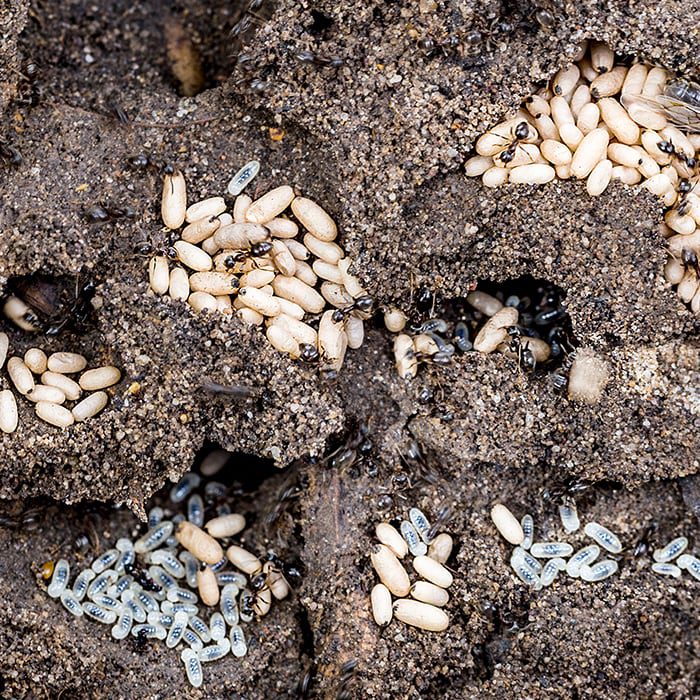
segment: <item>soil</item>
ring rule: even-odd
[[[655,198],[618,186],[591,200],[575,182],[487,191],[459,170],[476,137],[563,65],[584,37],[606,40],[618,51],[696,78],[698,3],[564,3],[458,2],[306,4],[286,0],[248,12],[235,2],[35,2],[0,6],[0,107],[3,143],[22,153],[20,166],[0,162],[0,286],[38,271],[70,286],[75,275],[96,280],[98,308],[91,318],[54,338],[26,334],[0,319],[15,355],[33,346],[84,352],[92,363],[110,362],[124,369],[108,409],[97,419],[64,431],[37,422],[28,402],[20,402],[20,429],[0,438],[0,591],[5,601],[0,628],[0,696],[11,698],[293,697],[312,660],[311,697],[402,698],[529,697],[700,697],[697,581],[661,579],[650,573],[647,559],[625,556],[618,576],[593,587],[568,578],[539,593],[526,592],[508,571],[508,549],[496,538],[486,512],[499,499],[554,529],[557,509],[540,494],[570,477],[596,483],[576,499],[583,518],[605,521],[631,547],[651,521],[659,522],[655,547],[680,534],[698,537],[698,433],[700,418],[698,322],[662,280],[663,244],[657,229],[661,208]],[[444,313],[479,280],[501,282],[528,274],[564,289],[575,338],[607,360],[611,377],[599,405],[577,405],[553,389],[545,371],[525,376],[512,359],[468,353],[446,367],[424,366],[414,383],[401,382],[394,369],[389,333],[372,323],[364,346],[349,357],[335,383],[273,351],[262,336],[233,319],[211,318],[147,293],[146,259],[133,254],[135,243],[168,244],[159,222],[160,165],[171,162],[184,171],[191,199],[223,193],[232,174],[253,157],[263,164],[251,194],[286,181],[323,204],[338,222],[344,248],[356,259],[355,272],[378,301],[414,311],[413,293],[422,284],[437,292],[436,313]],[[252,543],[302,561],[305,575],[293,598],[253,625],[250,656],[209,667],[204,692],[190,691],[176,657],[155,646],[142,654],[69,615],[42,592],[36,565],[60,554],[77,559],[73,541],[89,526],[99,535],[87,556],[93,556],[136,523],[154,492],[186,471],[212,442],[237,454],[229,479],[246,481],[238,497],[253,516]],[[418,505],[433,519],[444,502],[453,509],[445,527],[457,540],[448,632],[433,636],[395,623],[382,632],[372,623],[366,599],[375,579],[368,560],[374,523]],[[165,51],[163,21],[179,23],[201,54],[207,89],[183,99]],[[363,421],[369,422],[373,451],[360,462],[337,466],[323,458]],[[263,523],[288,479],[305,487],[273,533]],[[251,387],[256,395],[244,401],[212,395],[201,386],[206,380]],[[93,223],[86,212],[96,204],[134,208],[135,217]],[[470,57],[447,41],[481,30],[482,48]],[[340,67],[299,62],[301,51],[343,59]],[[134,169],[128,158],[145,152],[155,167]],[[356,672],[342,683],[341,666],[357,658]],[[553,14],[550,29],[534,20],[537,9]],[[406,459],[415,441],[426,459]],[[438,45],[430,54],[418,42],[427,36]],[[270,127],[285,130],[282,141],[272,140]],[[37,77],[28,79],[27,62],[38,65]],[[243,18],[252,29],[230,34]]]

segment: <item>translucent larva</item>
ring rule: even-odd
[[[610,559],[606,559],[592,566],[582,566],[580,570],[580,576],[584,581],[591,582],[597,582],[605,579],[616,573],[619,567],[616,561]]]
[[[118,600],[108,595],[104,594],[100,594],[92,597],[92,601],[102,608],[109,610],[119,611],[122,607],[122,603]]]
[[[159,625],[167,629],[171,628],[174,622],[174,615],[161,612],[149,612],[147,618],[148,624]]]
[[[228,559],[224,556],[223,558],[214,564],[210,567],[214,572],[218,572],[222,570],[226,565],[228,563]]]
[[[511,557],[510,564],[517,576],[526,584],[536,590],[540,589],[542,585],[539,578],[539,574],[526,564],[521,555],[517,557],[515,553]]]
[[[234,196],[238,196],[255,177],[258,173],[260,168],[260,163],[256,159],[245,164],[233,177],[229,183],[227,189],[228,193]]]
[[[148,573],[154,581],[168,592],[178,588],[177,581],[165,571],[162,567],[154,565],[148,568]]]
[[[198,652],[191,648],[182,651],[181,655],[181,659],[184,663],[188,680],[193,687],[197,688],[201,686],[203,681],[203,674],[201,664],[198,657]]]
[[[238,624],[231,627],[229,638],[232,654],[238,658],[245,656],[247,652],[247,646],[243,630]]]
[[[567,557],[573,553],[573,548],[570,544],[562,542],[538,542],[531,544],[530,553],[535,557],[545,558],[560,557]]]
[[[134,626],[131,631],[131,634],[136,637],[140,634],[148,638],[155,638],[163,641],[167,635],[166,629],[160,625],[156,624],[140,624]]]
[[[170,500],[175,503],[182,502],[193,490],[199,486],[201,479],[199,475],[193,472],[189,472],[183,476],[177,484],[170,490]]]
[[[116,549],[110,549],[95,559],[92,563],[91,569],[97,574],[101,573],[106,569],[112,566],[120,557],[120,552]]]
[[[174,603],[189,603],[196,604],[198,601],[198,596],[192,591],[178,587],[168,589],[167,596],[168,600]]]
[[[178,612],[174,617],[173,623],[168,633],[166,640],[166,646],[169,648],[174,648],[182,639],[188,623],[188,617],[186,613],[182,612]]]
[[[149,530],[155,528],[162,520],[164,516],[164,510],[160,507],[155,507],[148,511],[147,522]]]
[[[410,552],[414,556],[425,555],[427,552],[427,546],[420,538],[414,526],[408,521],[403,520],[400,526],[400,530],[401,534],[406,541]]]
[[[228,571],[224,572],[220,572],[216,573],[217,583],[221,586],[225,585],[229,583],[233,583],[237,585],[241,588],[245,587],[247,581],[244,575],[237,572]]]
[[[190,645],[190,648],[196,651],[203,648],[203,642],[192,629],[186,628],[183,633],[183,639],[186,643]]]
[[[119,598],[130,586],[133,581],[133,576],[125,574],[118,579],[117,583],[108,590],[108,595],[112,595],[110,596]]]
[[[211,640],[218,641],[224,638],[226,634],[226,624],[223,616],[218,612],[216,612],[211,615],[209,626]]]
[[[581,566],[590,565],[600,555],[600,549],[598,545],[593,544],[585,547],[577,551],[567,562],[566,571],[569,576],[576,578],[580,575]]]
[[[221,592],[220,609],[225,621],[229,625],[234,625],[238,623],[239,616],[236,604],[236,597],[239,591],[237,584],[226,584],[223,588]]]
[[[585,534],[595,540],[600,546],[613,553],[620,553],[622,550],[622,546],[618,537],[605,527],[595,522],[589,522],[584,529]]]
[[[217,660],[225,656],[230,651],[231,645],[230,641],[225,638],[214,644],[203,648],[196,653],[201,663],[205,663]]]
[[[70,589],[64,589],[60,595],[60,601],[69,612],[78,618],[83,615],[83,610],[79,601]]]
[[[537,574],[541,574],[542,566],[538,560],[528,552],[518,545],[513,551],[513,557],[522,561],[526,564],[527,567]]]
[[[185,575],[188,585],[194,589],[197,585],[197,580],[196,576],[199,568],[199,562],[191,553],[185,550],[178,555],[180,560],[185,564]]]
[[[138,601],[146,612],[159,612],[159,606],[157,602],[152,595],[145,591],[137,591],[136,597]]]
[[[174,555],[173,553],[167,550],[156,550],[150,554],[150,561],[154,564],[162,566],[166,571],[167,573],[176,578],[180,578],[184,577],[186,572],[185,567]]]
[[[580,522],[575,504],[571,503],[564,503],[559,506],[559,513],[562,524],[568,535],[576,531],[580,528]]]
[[[189,616],[196,615],[198,611],[198,607],[196,605],[188,603],[175,603],[168,601],[164,601],[161,605],[163,612],[173,615],[180,611],[186,612]]]
[[[195,631],[198,636],[204,643],[209,642],[212,638],[209,627],[204,620],[195,615],[189,618],[189,626]],[[218,613],[214,613],[214,615],[219,615]]]
[[[88,598],[92,598],[97,595],[105,593],[109,585],[117,580],[118,574],[112,569],[107,569],[96,577],[90,584],[87,591]]]
[[[202,497],[198,494],[194,494],[188,499],[187,506],[187,519],[191,522],[199,527],[202,527],[204,523],[204,505]]]
[[[688,539],[685,537],[679,537],[669,542],[664,548],[653,551],[653,558],[655,562],[666,563],[671,561],[684,552],[688,545]]]
[[[122,596],[122,601],[125,607],[130,610],[135,622],[142,623],[146,621],[147,617],[146,612],[139,602],[135,598],[135,594],[133,590],[126,590]]]
[[[112,638],[120,640],[126,638],[130,631],[134,621],[133,612],[128,606],[124,606],[115,625],[112,627],[111,632]]]
[[[58,598],[66,588],[70,574],[70,568],[68,563],[65,559],[61,559],[56,562],[51,580],[47,590],[48,595],[53,598]]]
[[[204,494],[207,501],[217,500],[225,495],[227,490],[226,486],[222,482],[211,481],[206,484],[204,488]],[[230,455],[226,452],[226,459],[227,461]]]
[[[543,568],[540,580],[541,585],[544,587],[551,585],[560,571],[564,571],[566,568],[566,561],[560,557],[555,557],[546,562]]]
[[[521,521],[521,525],[524,535],[524,539],[520,546],[527,551],[532,545],[534,533],[534,521],[530,513],[523,516]]]
[[[106,610],[91,601],[86,601],[82,603],[82,608],[86,616],[104,624],[112,624],[116,621],[117,613],[111,610]]]
[[[86,594],[90,583],[96,576],[95,572],[91,569],[85,569],[78,574],[73,584],[72,591],[77,600],[82,601]]]
[[[682,572],[680,568],[674,564],[661,562],[656,562],[652,564],[651,568],[655,573],[666,576],[671,576],[675,578],[679,578],[681,576]]]
[[[144,553],[155,549],[165,542],[172,533],[174,528],[174,523],[171,521],[163,521],[147,532],[134,543],[134,550],[138,553]]]
[[[425,544],[431,544],[428,535],[431,527],[430,523],[422,511],[414,507],[409,510],[409,519]]]
[[[132,544],[132,548],[124,551],[121,554],[118,561],[116,562],[114,567],[116,572],[121,574],[134,564],[136,558],[136,554],[134,550]]]
[[[683,554],[677,559],[677,564],[679,568],[687,570],[695,579],[700,580],[700,559],[694,556],[687,554]]]

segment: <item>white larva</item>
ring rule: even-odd
[[[556,578],[559,572],[566,570],[566,561],[560,557],[555,557],[546,562],[542,570],[540,578],[540,582],[543,588],[544,587],[551,585]]]
[[[100,607],[106,610],[114,610],[115,612],[119,612],[123,606],[120,601],[107,594],[101,594],[94,596],[91,600]]]
[[[573,156],[570,167],[571,175],[579,179],[587,178],[593,169],[600,161],[604,159],[608,149],[609,139],[609,134],[605,129],[597,128],[586,134],[578,145]]]
[[[245,587],[247,583],[246,577],[241,573],[233,571],[224,571],[222,572],[217,572],[216,575],[218,585],[222,586],[228,583],[234,583],[241,588]]]
[[[395,601],[393,608],[394,616],[399,620],[407,624],[424,630],[437,632],[444,631],[449,626],[449,618],[443,610],[437,607],[415,600],[405,599]]]
[[[35,374],[42,374],[47,368],[47,363],[48,359],[45,353],[40,348],[31,348],[25,352],[23,360],[26,366]],[[0,367],[2,367],[4,360],[2,345],[2,340],[0,337]]]
[[[25,395],[29,393],[34,387],[34,379],[31,372],[22,359],[18,357],[11,357],[7,362],[7,371],[10,379],[19,393]]]
[[[197,573],[197,588],[203,604],[209,606],[214,606],[219,602],[220,594],[215,572],[206,564],[202,564]]]
[[[161,607],[162,611],[168,614],[173,615],[180,611],[186,612],[189,616],[196,615],[199,611],[197,605],[190,603],[175,603],[166,600],[161,603]]]
[[[214,612],[211,616],[208,631],[206,637],[195,627],[193,627],[200,635],[205,642],[210,640],[219,641],[226,636],[226,623],[222,614],[218,612]]]
[[[166,257],[162,256],[155,256],[149,260],[149,285],[152,291],[157,294],[162,295],[168,291],[169,283],[168,261]]]
[[[453,539],[448,533],[441,533],[431,543],[428,550],[428,555],[443,565],[447,562],[452,552],[453,546]]]
[[[603,42],[597,41],[592,41],[590,47],[591,65],[597,73],[605,73],[612,70],[614,63],[614,54],[608,45]]]
[[[495,166],[486,171],[482,176],[482,184],[486,187],[493,188],[497,188],[507,183],[509,178],[510,171],[508,169]]]
[[[96,576],[95,572],[91,569],[85,569],[79,573],[73,584],[72,591],[75,597],[78,601],[82,601],[86,594],[90,583]]]
[[[188,500],[187,505],[187,520],[199,527],[202,527],[204,523],[204,503],[202,497],[198,494],[192,494]]]
[[[534,571],[531,567],[528,566],[522,558],[514,553],[510,559],[510,563],[511,567],[521,581],[536,590],[539,590],[542,586],[539,576],[539,572]]]
[[[678,557],[677,566],[682,569],[687,570],[695,579],[700,580],[700,559],[694,556],[684,553]]]
[[[407,334],[400,333],[395,337],[393,348],[397,372],[400,378],[408,380],[413,379],[417,375],[418,361],[416,355],[413,339]]]
[[[660,549],[656,549],[653,553],[653,558],[655,562],[664,563],[670,562],[685,551],[688,545],[688,539],[685,537],[678,537],[671,541],[664,547]]]
[[[0,430],[7,434],[13,433],[17,428],[19,420],[16,400],[11,390],[7,389],[0,391]]]
[[[198,657],[198,652],[191,648],[182,650],[181,659],[185,666],[186,674],[189,682],[193,687],[198,688],[203,684],[203,675],[201,663]]]
[[[200,485],[201,479],[199,475],[193,472],[188,472],[174,485],[170,492],[169,497],[172,502],[177,503],[184,501],[191,492]]]
[[[247,550],[237,545],[232,545],[226,550],[226,555],[231,563],[246,574],[250,575],[256,573],[262,569],[262,563],[259,558]]]
[[[569,399],[579,401],[592,405],[597,403],[600,399],[609,377],[609,371],[608,364],[589,349],[581,348],[577,352],[569,373],[569,379],[567,388]]]
[[[240,658],[244,657],[247,653],[247,645],[244,633],[240,625],[232,625],[229,636],[230,648],[233,656]]]
[[[61,404],[65,403],[66,397],[60,389],[53,387],[39,384],[41,385],[34,385],[31,391],[26,394],[27,399],[35,403],[41,401],[50,403]]]
[[[41,380],[42,384],[55,387],[61,390],[65,395],[68,400],[75,401],[81,396],[82,391],[78,383],[63,374],[49,371],[45,371],[41,376]]]
[[[72,592],[71,590],[67,589],[60,594],[60,600],[64,607],[72,614],[77,617],[83,616],[83,609],[79,601]]]
[[[239,599],[239,611],[240,621],[249,622],[253,619],[253,609],[255,601],[255,597],[247,588],[241,591]]]
[[[175,536],[182,546],[193,554],[199,560],[209,564],[216,564],[223,556],[223,550],[220,544],[209,535],[194,524],[187,521],[182,521],[178,526]]]
[[[203,642],[192,629],[186,628],[183,633],[183,640],[189,645],[192,650],[197,651],[203,648]]]
[[[94,369],[90,369],[82,373],[78,381],[80,388],[86,391],[97,391],[108,387],[118,383],[121,378],[122,374],[120,369],[111,365],[106,365],[103,367],[98,367]]]
[[[409,519],[420,536],[426,544],[430,544],[430,540],[428,536],[431,526],[429,521],[420,509],[414,507],[409,510]]]
[[[651,565],[652,572],[665,576],[670,576],[676,578],[681,578],[682,572],[680,568],[674,564],[661,562],[656,562]]]
[[[240,194],[243,190],[253,180],[260,170],[260,162],[253,160],[247,163],[233,176],[227,187],[227,192],[233,196],[241,195]]]
[[[152,612],[159,612],[159,604],[151,594],[145,591],[140,590],[136,592],[136,599],[145,612],[149,613]]]
[[[257,224],[265,224],[273,219],[283,212],[292,202],[294,198],[294,193],[291,187],[284,185],[271,190],[255,201],[250,205],[246,213],[246,221]]]
[[[189,223],[191,223],[217,216],[226,210],[226,205],[223,197],[218,196],[214,196],[195,203],[189,206],[186,210],[185,220]]]
[[[26,319],[31,317],[31,311],[27,305],[16,296],[9,296],[5,302],[3,308],[4,314],[16,325],[22,329],[29,332],[37,332],[39,329],[32,322]]]
[[[428,581],[442,588],[447,588],[453,584],[453,577],[449,570],[440,563],[429,557],[422,555],[414,557],[413,566],[416,572]]]
[[[168,293],[173,300],[180,301],[186,301],[190,294],[190,280],[186,271],[180,267],[175,267],[170,272]]]
[[[345,320],[345,331],[347,338],[348,347],[352,349],[359,349],[362,345],[364,341],[364,321],[356,316],[352,315]]]
[[[304,197],[297,197],[291,203],[292,212],[304,227],[314,236],[323,241],[329,242],[334,240],[337,236],[337,228],[335,223],[325,210],[312,200]]]
[[[174,648],[182,639],[189,619],[186,613],[182,612],[179,612],[174,615],[173,623],[169,630],[166,640],[166,646],[169,648]]]
[[[528,567],[537,574],[541,573],[542,566],[538,560],[527,551],[520,546],[516,546],[513,552],[513,557],[523,562]]]
[[[542,163],[537,163],[518,166],[511,170],[509,179],[511,183],[520,184],[545,184],[552,181],[556,175],[554,168],[549,165]]]
[[[236,513],[226,515],[217,517],[209,520],[204,527],[212,537],[220,538],[231,537],[242,531],[245,527],[246,523],[243,515]]]
[[[580,575],[581,579],[587,582],[596,582],[601,581],[613,575],[618,569],[618,565],[616,561],[610,559],[606,559],[591,566],[583,565],[580,570]]]
[[[57,404],[41,401],[35,404],[36,415],[41,419],[47,423],[54,426],[63,428],[68,427],[73,424],[75,420],[70,410]]]
[[[387,546],[399,558],[403,558],[408,552],[408,545],[406,541],[396,529],[390,523],[384,522],[376,524],[375,533],[379,542]]]
[[[213,662],[223,657],[230,652],[231,645],[230,641],[225,638],[218,641],[217,644],[205,647],[196,652],[201,663]]]
[[[47,589],[47,592],[50,597],[55,598],[59,597],[66,588],[70,575],[70,567],[68,563],[65,559],[61,559],[56,562],[50,583]]]
[[[398,559],[390,549],[384,545],[379,544],[374,546],[370,554],[370,558],[373,566],[381,581],[395,596],[402,597],[408,595],[410,588],[410,581],[408,575]]]
[[[161,216],[166,227],[170,229],[177,229],[184,223],[187,207],[186,185],[184,176],[179,170],[164,176],[161,206]]]
[[[589,175],[586,182],[586,189],[589,196],[593,197],[601,195],[605,190],[609,184],[612,178],[613,163],[610,160],[604,159],[595,166]]]
[[[498,347],[507,337],[507,327],[512,326],[517,324],[519,314],[516,308],[510,307],[504,307],[497,312],[486,322],[477,335],[474,341],[474,349],[479,352],[487,354],[495,351]]]
[[[294,239],[298,234],[298,225],[289,219],[277,217],[266,223],[265,225],[272,237],[283,239],[286,244],[288,239]],[[301,245],[298,241],[294,241],[297,245]]]
[[[134,550],[138,553],[144,553],[153,550],[157,548],[166,541],[173,531],[174,527],[174,523],[168,520],[160,522],[153,528],[148,531],[134,543]]]
[[[113,624],[117,618],[117,613],[112,610],[106,610],[91,601],[84,601],[81,606],[85,615],[86,615],[92,619],[103,624]]]
[[[273,240],[272,245],[271,256],[275,266],[283,275],[290,276],[294,276],[297,269],[297,262],[288,248],[282,240]]]
[[[103,391],[98,391],[91,394],[75,405],[71,411],[76,422],[83,422],[93,417],[102,411],[107,405],[109,398],[107,393]]]
[[[187,267],[195,271],[208,271],[212,269],[213,265],[213,261],[210,255],[197,246],[182,240],[175,242],[173,246],[177,252],[179,261]],[[214,237],[217,238],[222,229],[220,229]]]
[[[121,597],[124,591],[128,589],[131,585],[133,581],[133,576],[125,574],[120,578],[115,585],[108,588],[108,595],[115,597]]]
[[[586,535],[594,540],[595,542],[608,551],[616,554],[622,552],[622,545],[618,537],[608,529],[593,521],[586,524],[584,531]]]
[[[449,595],[445,589],[432,583],[425,581],[418,581],[411,586],[411,596],[417,600],[433,605],[437,607],[442,607],[449,602]]]
[[[510,543],[514,545],[518,545],[522,543],[525,538],[522,526],[508,508],[504,505],[499,503],[493,506],[490,513],[492,521],[501,535]]]
[[[114,564],[120,556],[120,552],[116,548],[108,550],[96,558],[92,563],[91,569],[97,574],[99,574]]]
[[[295,358],[300,355],[299,343],[294,338],[282,325],[276,324],[268,326],[265,332],[267,339],[274,348],[280,352],[288,354]]]
[[[562,542],[549,541],[547,542],[537,542],[533,543],[530,549],[532,556],[540,558],[552,558],[567,557],[573,553],[573,548],[570,544]]]
[[[410,521],[402,521],[400,528],[401,534],[408,545],[410,553],[414,556],[425,555],[427,552],[427,546],[420,538],[415,528]]]
[[[534,520],[530,514],[525,514],[521,520],[521,525],[524,536],[524,538],[520,544],[523,549],[528,550],[532,545],[534,533]]]
[[[392,600],[390,591],[384,584],[380,583],[374,586],[370,595],[370,600],[373,618],[378,626],[383,627],[387,626],[391,621],[393,614]]]
[[[236,604],[236,596],[238,595],[239,589],[236,584],[227,584],[221,589],[220,604],[220,609],[226,624],[231,625],[237,624],[239,618],[237,605]]]
[[[118,620],[111,630],[111,634],[113,638],[119,640],[124,639],[128,636],[133,624],[134,620],[133,612],[128,606],[124,606],[120,612]]]
[[[221,218],[214,216],[210,216],[192,222],[186,226],[182,233],[182,239],[190,243],[199,244],[213,236],[216,231],[222,224]]]
[[[559,513],[562,524],[567,534],[570,534],[577,531],[580,527],[580,522],[575,504],[572,502],[570,503],[564,503],[559,506]]]
[[[148,568],[148,574],[156,583],[160,585],[163,590],[162,595],[167,594],[168,599],[172,602],[196,602],[196,597],[194,593],[178,587],[177,581],[172,577],[160,566],[153,565]],[[154,595],[157,597],[160,595],[157,591]]]
[[[129,609],[133,617],[133,621],[139,623],[145,622],[147,618],[146,612],[139,602],[135,598],[135,592],[131,589],[129,589],[122,594],[122,601],[125,607]]]

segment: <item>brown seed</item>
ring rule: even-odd
[[[419,555],[413,559],[413,566],[416,572],[421,576],[432,583],[443,588],[447,588],[453,584],[453,577],[449,570],[437,561],[425,555]]]
[[[265,332],[268,340],[274,348],[280,352],[286,353],[295,358],[300,357],[300,351],[299,344],[283,325],[279,324],[273,324],[268,326]]]
[[[18,425],[18,413],[16,400],[11,390],[0,390],[0,431],[9,434],[14,432]]]
[[[318,281],[317,276],[312,267],[305,262],[301,261],[297,261],[296,266],[295,276],[306,284],[312,287],[316,285]]]
[[[433,605],[437,607],[442,607],[449,602],[449,595],[446,590],[432,583],[424,581],[418,581],[411,586],[411,596],[417,600]]]
[[[285,218],[275,218],[265,224],[272,237],[283,239],[294,239],[298,234],[298,226],[295,222]]]
[[[187,301],[188,304],[194,309],[199,312],[210,311],[214,311],[218,310],[218,303],[216,297],[205,292],[196,291],[191,293]]]
[[[364,339],[364,324],[363,320],[353,315],[352,315],[345,320],[345,331],[347,338],[348,347],[352,349],[357,349],[362,346]]]
[[[303,244],[296,240],[292,239],[286,239],[284,242],[290,252],[297,261],[307,261],[310,257],[310,252]]]
[[[196,272],[189,279],[189,285],[193,291],[198,291],[205,292],[214,296],[230,294],[234,293],[238,288],[238,278],[232,274],[224,272]]]
[[[303,343],[316,346],[318,341],[318,336],[316,330],[307,324],[283,313],[271,319],[270,323],[280,326],[291,335],[293,339],[299,343]]]
[[[116,366],[103,366],[98,368],[93,369],[83,372],[79,379],[79,383],[82,389],[88,391],[94,391],[106,388],[119,382],[121,378],[121,372]]]
[[[273,240],[272,245],[271,256],[274,263],[278,270],[285,276],[294,276],[297,268],[296,261],[292,254],[283,241],[279,240]]]
[[[226,205],[223,197],[215,196],[200,201],[189,206],[186,211],[186,221],[191,223],[217,216],[226,211]]]
[[[182,239],[190,243],[197,244],[211,237],[221,225],[220,219],[214,215],[210,217],[201,219],[189,224],[182,232]]]
[[[501,343],[507,338],[507,326],[517,325],[518,315],[518,311],[511,307],[504,307],[491,317],[481,329],[474,340],[474,349],[483,353],[490,353],[496,350]]]
[[[419,601],[408,599],[394,601],[393,609],[395,618],[407,624],[424,630],[438,632],[443,631],[449,626],[449,619],[446,613],[440,608]]]
[[[82,391],[78,383],[63,374],[47,371],[41,375],[41,380],[42,384],[55,387],[61,390],[68,400],[74,401],[80,398]]]
[[[638,125],[631,119],[623,106],[616,99],[607,97],[600,100],[598,104],[601,114],[602,119],[619,141],[625,144],[636,144],[640,139],[640,130]]]
[[[384,627],[388,625],[391,621],[393,614],[392,600],[390,591],[385,585],[380,583],[375,585],[372,590],[370,598],[373,617],[377,625]]]
[[[214,235],[214,239],[216,243],[221,249],[242,250],[249,248],[252,244],[261,242],[267,239],[268,235],[267,229],[261,225],[248,223],[244,224],[235,223],[219,228]]]
[[[410,380],[414,378],[417,374],[418,363],[412,338],[406,334],[398,334],[394,341],[394,354],[397,371],[400,378]]]
[[[403,558],[408,552],[408,546],[405,539],[401,535],[390,523],[386,522],[376,524],[375,533],[379,542],[389,547],[398,558]]]
[[[35,403],[38,403],[39,401],[58,404],[62,404],[65,402],[66,398],[65,394],[58,388],[40,384],[34,386],[31,391],[26,394],[26,398]]]
[[[246,523],[244,515],[235,513],[225,515],[216,517],[211,519],[205,524],[205,528],[212,537],[219,538],[231,537],[239,533],[245,528]]]
[[[199,560],[212,565],[218,563],[224,556],[223,550],[217,541],[201,529],[189,521],[183,521],[178,526],[175,535],[179,543]]]
[[[330,281],[340,285],[343,285],[343,277],[337,265],[331,264],[321,260],[315,260],[312,266],[313,272],[322,279]]]
[[[87,366],[87,361],[84,356],[77,353],[65,352],[57,352],[50,355],[48,359],[47,366],[50,371],[65,374],[69,374],[82,371]]]
[[[384,545],[380,544],[374,546],[370,555],[372,564],[382,583],[395,595],[401,597],[408,595],[410,588],[410,580],[404,568],[391,550]]]
[[[578,179],[587,178],[597,163],[604,159],[609,141],[609,133],[604,129],[596,128],[586,134],[576,149],[571,164],[571,174]]]
[[[280,305],[273,297],[265,293],[262,289],[258,289],[253,287],[242,287],[239,291],[238,297],[244,305],[266,316],[278,316],[281,312]]]
[[[168,260],[163,256],[154,256],[149,263],[149,284],[153,292],[160,295],[165,294],[168,290],[169,283]]]
[[[66,408],[58,404],[45,402],[38,402],[35,406],[35,410],[38,417],[48,423],[57,427],[68,427],[74,423],[74,418],[71,412]]]
[[[333,310],[327,310],[322,316],[319,324],[318,335],[319,348],[325,358],[329,360],[332,367],[337,370],[342,366],[348,342],[348,339],[342,323],[336,323],[332,321],[333,314]]]
[[[220,592],[215,572],[206,564],[202,564],[196,574],[196,579],[199,596],[203,603],[209,607],[219,604]]]
[[[29,393],[34,387],[34,379],[31,372],[22,359],[18,357],[11,357],[7,362],[7,371],[10,379],[19,393],[25,395]]]
[[[440,563],[445,564],[451,555],[453,547],[453,539],[448,533],[441,533],[429,544],[428,555]]]
[[[343,285],[328,281],[324,281],[321,286],[321,294],[326,301],[331,305],[337,308],[343,308],[353,303],[353,299],[344,287]]]
[[[187,301],[190,293],[190,280],[188,274],[183,268],[175,267],[170,271],[169,290],[169,295],[172,299],[182,301]]]
[[[246,214],[248,209],[252,203],[252,199],[246,194],[240,194],[235,199],[233,213],[233,222],[242,224],[246,222]]]
[[[207,271],[211,269],[213,265],[211,256],[194,244],[179,240],[173,246],[177,252],[179,261],[187,267],[196,271]]]
[[[102,411],[108,403],[108,396],[106,392],[102,391],[98,391],[91,394],[75,405],[72,410],[75,421],[79,422],[83,422],[96,415]]]
[[[592,97],[597,100],[601,98],[614,96],[622,89],[628,70],[625,66],[617,66],[611,70],[600,75],[591,82],[590,88]]]
[[[590,45],[591,64],[597,73],[604,73],[612,70],[614,62],[614,52],[604,42],[592,41]]]
[[[233,565],[248,575],[254,574],[262,570],[262,562],[253,554],[240,546],[232,545],[226,550],[226,556]]]
[[[24,364],[35,374],[41,374],[46,371],[48,359],[44,351],[38,348],[32,348],[27,350],[24,356]],[[4,359],[2,356],[2,348],[0,348],[0,367],[2,366]]]
[[[273,288],[276,295],[298,304],[301,308],[310,313],[320,313],[325,307],[325,302],[322,296],[314,289],[295,277],[287,277],[282,275],[278,275],[273,282]]]
[[[571,400],[594,404],[600,400],[604,388],[607,383],[609,375],[608,364],[591,350],[586,348],[581,348],[576,351],[576,356],[570,370],[568,385],[568,395]]]
[[[291,187],[285,185],[276,188],[268,192],[250,205],[246,213],[246,220],[251,223],[260,224],[265,224],[271,221],[286,209],[291,204],[294,197],[294,193]]]

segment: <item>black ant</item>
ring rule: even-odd
[[[172,246],[164,247],[157,247],[147,241],[142,241],[135,244],[132,249],[135,256],[150,258],[154,256],[162,256],[166,257],[171,261],[178,261],[178,254],[176,249]]]
[[[8,163],[13,166],[19,166],[22,164],[23,160],[21,153],[15,148],[5,142],[0,140],[0,159]]]
[[[100,223],[121,218],[135,218],[136,212],[133,208],[128,205],[121,207],[117,207],[107,206],[100,203],[88,208],[85,212],[86,217],[91,221]]]
[[[374,298],[368,295],[364,295],[355,299],[353,303],[342,309],[337,309],[333,312],[332,319],[333,323],[338,323],[342,322],[353,312],[358,312],[358,315],[368,317],[372,312],[374,305]]]
[[[683,248],[681,254],[681,259],[683,264],[686,268],[691,269],[695,272],[696,276],[700,277],[700,263],[697,255],[693,249]]]
[[[658,523],[652,521],[644,530],[641,536],[635,545],[633,552],[633,556],[637,557],[647,554],[651,547],[651,539],[658,528]]]
[[[327,57],[321,56],[309,50],[303,50],[296,54],[296,59],[303,63],[312,64],[321,67],[328,67],[337,68],[343,66],[345,63],[344,59],[337,57]]]
[[[524,343],[522,339],[523,335],[523,330],[518,326],[510,326],[507,330],[508,334],[511,338],[509,345],[509,350],[517,355],[518,361],[518,366],[526,371],[531,372],[536,368],[536,360],[533,352],[529,347],[529,341],[525,340]]]
[[[498,159],[505,164],[510,162],[514,159],[519,143],[527,138],[529,134],[529,124],[525,121],[520,122],[513,128],[511,133],[513,138],[507,147],[498,155]]]
[[[139,652],[143,650],[148,642],[148,631],[144,628],[140,628],[134,639],[134,643],[135,649]]]

